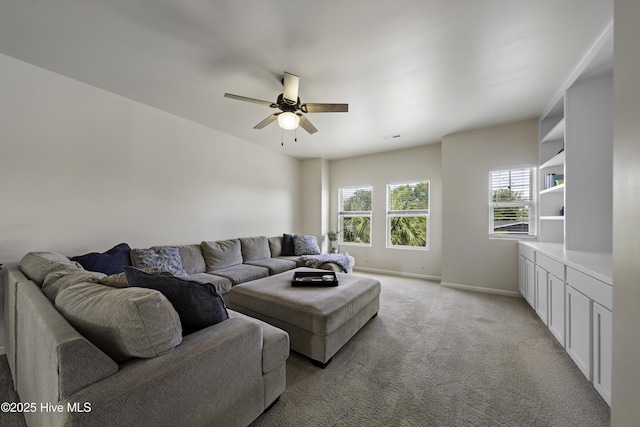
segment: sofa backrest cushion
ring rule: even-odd
[[[261,259],[270,258],[271,254],[267,237],[263,236],[259,236],[257,237],[250,237],[240,238],[242,255],[244,262],[257,260]]]
[[[42,286],[44,280],[49,273],[64,269],[73,270],[82,269],[82,266],[78,263],[70,260],[65,256],[61,254],[53,252],[28,252],[22,259],[20,263],[20,268],[25,275],[39,286]]]
[[[73,270],[63,269],[48,274],[42,284],[42,291],[52,303],[54,302],[59,292],[68,287],[82,282],[93,283],[99,283],[102,278],[107,277],[105,274],[97,272],[82,270]]]
[[[319,255],[321,252],[318,245],[316,236],[308,235],[293,235],[294,247],[294,251],[296,256],[307,255]]]
[[[227,311],[221,296],[213,284],[180,279],[172,276],[154,275],[133,267],[125,267],[125,273],[129,285],[158,290],[170,301],[179,316],[185,335],[221,322],[229,318]]]
[[[243,263],[240,240],[238,239],[231,239],[212,242],[203,241],[201,244],[202,252],[205,260],[207,272],[221,269],[241,264]]]
[[[194,274],[203,273],[206,271],[206,264],[202,253],[201,244],[191,244],[189,245],[185,245],[177,246],[182,262],[182,266],[186,273],[190,275]]]
[[[178,248],[174,246],[156,246],[146,249],[140,249],[136,248],[131,250],[131,257],[132,265],[138,268],[156,268],[168,271],[177,277],[188,278],[188,275],[183,268],[182,261]]]
[[[178,314],[164,295],[156,290],[133,287],[121,289],[93,283],[80,283],[68,287],[58,293],[55,302],[55,307],[71,325],[116,362],[120,363],[132,357],[151,358],[166,353],[182,342],[182,328]]]
[[[278,257],[282,255],[282,236],[275,236],[273,237],[269,237],[268,240],[270,250],[271,254],[271,257]]]
[[[127,243],[121,243],[103,253],[94,252],[83,255],[72,257],[71,260],[76,261],[82,265],[85,270],[100,272],[109,275],[117,274],[123,272],[123,267],[131,265],[130,253],[131,249]]]

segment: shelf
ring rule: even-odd
[[[558,192],[564,191],[565,185],[564,183],[549,188],[544,190],[540,191],[540,195]]]
[[[541,138],[541,143],[543,143],[558,140],[564,140],[565,128],[565,120],[564,118],[560,120],[558,124],[553,127],[548,133]]]
[[[540,220],[551,221],[563,221],[565,217],[563,216],[542,216],[541,215]]]
[[[551,167],[560,166],[565,164],[566,155],[564,150],[541,165],[540,164],[539,169],[549,168]]]

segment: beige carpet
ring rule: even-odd
[[[324,370],[317,368],[302,356],[292,353],[287,364],[287,388],[277,405],[253,423],[252,427],[267,426],[604,426],[609,425],[610,411],[608,407],[523,299],[449,289],[432,282],[387,276],[366,274],[382,281],[380,313],[334,356],[332,363]]]
[[[332,363],[324,370],[313,365],[305,357],[292,353],[287,363],[287,389],[277,404],[253,423],[251,427],[274,426],[590,426],[609,426],[610,409],[577,368],[523,299],[449,289],[427,281],[380,275],[364,274],[382,281],[381,308],[379,314],[334,356]],[[0,358],[0,400],[14,400],[6,356]],[[24,420],[20,415],[0,413],[0,426],[24,426]]]

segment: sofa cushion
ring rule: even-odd
[[[207,272],[226,268],[242,264],[243,260],[241,250],[240,240],[236,239],[229,239],[231,240],[226,240],[211,242],[203,241],[201,244],[202,252],[205,260]]]
[[[182,342],[182,329],[179,316],[171,304],[163,294],[156,290],[133,287],[121,289],[90,283],[80,283],[68,287],[59,292],[54,304],[68,322],[95,345],[117,362],[120,363],[132,357],[147,358],[156,357],[169,351]]]
[[[123,267],[131,265],[130,253],[131,249],[127,243],[122,243],[115,246],[104,253],[94,252],[83,255],[72,257],[71,260],[76,261],[82,265],[84,269],[91,271],[100,272],[109,275],[117,274],[123,272]]]
[[[271,253],[267,237],[263,236],[256,237],[252,237],[240,238],[243,262],[251,261],[260,259],[271,258]]]
[[[181,279],[177,277],[151,274],[132,267],[125,267],[125,273],[129,285],[158,290],[170,301],[179,316],[185,335],[221,322],[229,318],[227,311],[221,296],[212,284]]]
[[[183,268],[180,253],[177,247],[171,246],[157,246],[146,249],[131,249],[131,259],[133,266],[143,269],[146,268],[157,268],[168,271],[175,276],[188,279],[188,275]]]
[[[100,279],[106,277],[105,274],[97,272],[81,270],[74,270],[65,269],[48,273],[42,285],[42,291],[50,301],[54,302],[59,292],[68,287],[82,282],[93,283],[99,283]]]
[[[253,318],[232,310],[228,310],[229,316],[231,318],[241,317],[256,323],[261,326],[263,336],[262,351],[263,373],[267,373],[286,362],[290,352],[290,346],[289,335],[285,331],[260,320]]]
[[[64,269],[69,270],[73,270],[82,269],[82,266],[78,263],[70,260],[65,256],[61,254],[53,252],[28,252],[22,259],[20,263],[20,269],[28,278],[40,286],[42,286],[44,280],[49,273]]]
[[[222,295],[223,295],[229,292],[233,284],[230,279],[220,276],[214,274],[204,273],[196,273],[189,276],[189,279],[195,281],[202,283],[209,283],[213,284],[217,291]]]
[[[268,268],[270,275],[276,274],[290,270],[299,266],[296,261],[291,259],[279,258],[266,258],[252,261],[246,262],[246,264]]]
[[[281,251],[281,256],[294,256],[295,254],[295,250],[293,236],[292,234],[283,234],[282,238]]]
[[[105,276],[99,279],[99,283],[108,286],[116,288],[125,288],[129,286],[124,272],[121,273],[107,276]]]
[[[272,237],[268,237],[268,241],[271,254],[271,257],[277,257],[281,255],[282,251],[282,236],[276,236]]]
[[[316,236],[308,235],[293,235],[294,247],[294,251],[295,255],[299,256],[304,255],[317,255],[321,253],[318,245]]]
[[[257,266],[246,264],[242,264],[218,270],[215,271],[215,275],[221,276],[229,279],[234,285],[269,276],[269,269],[265,267]]]
[[[206,264],[202,253],[201,244],[191,244],[189,245],[183,245],[177,246],[182,262],[183,270],[189,275],[206,272]]]

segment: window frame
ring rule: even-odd
[[[338,188],[338,232],[339,230],[338,244],[346,246],[368,247],[372,247],[373,237],[373,217],[372,213],[373,201],[373,185],[369,184],[362,184],[360,185],[346,185]],[[344,241],[344,218],[358,218],[360,217],[369,219],[369,243],[364,243],[352,242]],[[349,211],[344,210],[344,189],[354,190],[354,193],[360,190],[369,190],[371,194],[371,210]]]
[[[537,193],[537,166],[528,164],[526,165],[519,165],[502,167],[491,169],[488,174],[488,235],[490,239],[525,240],[537,238],[537,208],[538,204]],[[508,171],[509,173],[529,169],[529,200],[502,202],[497,202],[493,201],[494,190],[504,189],[505,187],[494,187],[494,174]],[[527,234],[516,232],[495,232],[494,209],[498,207],[527,207],[529,215],[528,218],[528,229]],[[511,189],[511,185],[506,187]]]
[[[415,179],[413,180],[405,180],[390,182],[386,184],[386,198],[385,202],[386,214],[386,249],[392,249],[407,250],[430,251],[430,211],[431,197],[430,193],[431,187],[429,179]],[[396,245],[392,244],[391,231],[392,227],[391,223],[392,219],[398,217],[425,217],[425,246]],[[422,183],[426,183],[428,187],[427,198],[427,209],[392,210],[390,204],[390,198],[392,187],[396,187],[408,185],[416,185]]]

